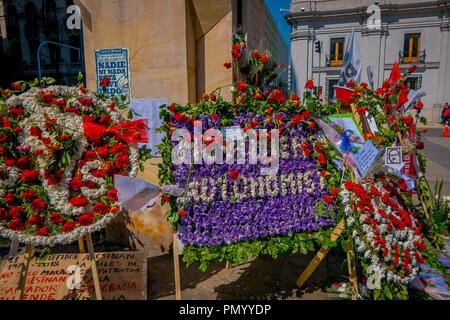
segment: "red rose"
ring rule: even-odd
[[[93,107],[92,100],[85,98],[81,99],[78,100],[80,104],[81,104],[85,107]]]
[[[95,177],[99,178],[103,178],[105,175],[104,171],[96,169],[94,170],[93,170],[89,173]]]
[[[100,214],[102,215],[108,213],[110,209],[109,207],[102,203],[97,203],[92,211],[92,213],[96,214]]]
[[[12,206],[10,213],[11,217],[16,218],[18,218],[25,214],[25,210],[21,208],[16,206]]]
[[[75,230],[76,224],[72,222],[67,222],[63,225],[62,230],[63,232],[67,233],[73,230],[74,228]]]
[[[47,236],[49,235],[49,231],[47,227],[43,227],[39,229],[37,233],[37,235],[43,236]]]
[[[60,215],[56,213],[52,213],[52,215],[50,217],[50,221],[52,225],[57,224],[57,225],[61,224],[64,220]]]
[[[12,159],[7,159],[5,156],[4,160],[6,168],[7,167],[13,167],[15,165],[15,161]]]
[[[0,209],[0,221],[4,221],[4,220],[8,219],[9,216],[8,213],[5,209],[1,208]]]
[[[88,203],[86,198],[83,196],[77,196],[79,197],[74,197],[68,202],[74,206],[78,207],[82,207],[84,206]]]
[[[25,226],[23,222],[20,219],[16,218],[8,225],[9,229],[17,231],[23,231]]]
[[[329,196],[325,196],[324,199],[327,203],[328,204],[329,204],[333,203],[333,199]]]
[[[338,193],[338,191],[337,187],[334,187],[332,191],[332,197],[335,198],[336,198],[336,197]]]
[[[118,199],[117,194],[117,190],[115,189],[109,189],[107,195],[108,199],[110,199],[112,201],[117,201]]]
[[[22,172],[21,180],[26,183],[30,183],[35,181],[36,180],[37,180],[40,175],[40,172],[37,170],[26,170]]]
[[[10,128],[12,127],[11,123],[9,119],[5,118],[4,120],[3,118],[3,126],[6,128]]]
[[[420,110],[423,109],[423,103],[422,102],[418,102],[415,108],[416,110]]]
[[[109,154],[108,145],[105,145],[105,146],[97,148],[97,150],[96,150],[98,155],[99,155],[101,159],[105,159],[107,158]]]
[[[238,85],[237,83],[237,90],[241,92],[244,92],[246,90],[246,86],[245,82],[241,81]]]
[[[90,150],[85,153],[85,160],[89,162],[90,161],[96,160],[97,159],[97,155],[96,154],[93,150]]]
[[[8,98],[13,94],[11,91],[12,90],[6,89],[4,90],[2,90],[1,93],[3,97]]]
[[[321,164],[325,164],[326,162],[326,158],[322,155],[321,154],[318,158],[319,163]]]
[[[18,168],[24,170],[24,169],[28,169],[31,162],[31,158],[26,157],[22,157],[17,160],[16,164]]]
[[[29,220],[28,223],[29,226],[37,225],[39,226],[43,224],[44,223],[44,219],[41,217],[37,215],[32,216]]]
[[[13,130],[14,132],[19,134],[20,133],[24,130],[21,128],[14,128]]]
[[[305,89],[312,89],[314,88],[314,84],[312,80],[308,80],[305,86]]]
[[[236,170],[232,170],[230,173],[230,179],[235,180],[238,178],[239,174],[238,170],[234,169]]]
[[[94,123],[94,122],[96,118],[96,116],[95,115],[91,116],[86,115],[84,116],[83,117],[83,122],[90,123]]]
[[[93,215],[90,213],[86,213],[88,214],[81,215],[78,219],[79,224],[82,226],[88,226],[92,224],[93,220]]]
[[[83,182],[84,187],[86,187],[90,189],[97,189],[97,186],[90,180],[86,182]]]
[[[69,185],[70,189],[74,191],[80,191],[80,190],[83,185],[83,184],[82,180],[75,178],[74,178],[70,181]]]
[[[228,69],[230,69],[232,65],[230,62],[226,62],[225,64],[224,62],[224,66]]]
[[[111,123],[112,122],[111,118],[105,115],[104,115],[100,118],[99,123],[99,124],[105,127],[108,127]]]
[[[61,182],[63,173],[64,172],[60,169],[58,169],[54,174],[50,175],[51,174],[47,171],[44,172],[44,178],[48,180],[47,181],[48,185],[55,185],[60,182]]]
[[[179,212],[179,214],[184,216],[185,214],[186,216],[186,211],[185,210],[181,210],[181,209],[177,212]]]
[[[111,149],[111,152],[114,154],[123,155],[127,155],[128,153],[128,149],[126,145],[116,143]]]
[[[110,80],[106,77],[104,77],[101,81],[101,86],[109,87],[110,83]]]
[[[20,83],[16,82],[15,82],[10,85],[16,90],[21,90],[21,86]]]
[[[8,203],[9,204],[10,204],[14,203],[15,199],[15,195],[11,193],[9,193],[5,195],[3,199],[4,199],[4,201]]]
[[[43,137],[42,136],[42,130],[38,127],[37,127],[34,126],[30,128],[30,132],[31,136],[35,136],[39,138]]]
[[[267,56],[263,56],[261,60],[263,64],[265,64],[269,61],[268,60]]]
[[[54,93],[51,91],[47,93],[45,93],[42,91],[41,90],[40,97],[42,98],[43,102],[47,104],[54,100]]]
[[[9,111],[10,114],[13,119],[16,119],[24,115],[24,111],[23,109],[15,108],[10,108]]]
[[[36,199],[32,202],[31,206],[34,211],[39,212],[43,211],[45,208],[46,204],[40,199]]]
[[[125,155],[121,155],[123,156],[119,156],[114,162],[114,164],[117,168],[121,169],[124,168],[129,165],[129,157]]]

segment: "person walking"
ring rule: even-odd
[[[445,127],[445,125],[449,126],[450,124],[450,106],[449,108],[448,103],[446,103],[446,108],[444,107],[445,108],[442,114],[443,118],[443,124]]]
[[[448,115],[448,112],[447,112],[450,108],[448,102],[446,102],[443,108],[441,115],[441,124],[445,125],[446,123],[445,118],[446,120],[446,114],[445,116],[446,112]],[[448,122],[448,119],[447,120]]]

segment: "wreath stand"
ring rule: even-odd
[[[99,279],[95,257],[94,252],[94,248],[92,239],[91,234],[87,234],[87,235],[79,239],[78,238],[78,242],[80,253],[84,254],[86,252],[85,249],[84,241],[86,241],[88,249],[90,262],[91,262],[91,269],[93,277],[95,292],[97,300],[102,300],[102,297],[100,288]],[[25,288],[28,273],[33,253],[34,248],[31,244],[27,244],[25,251],[25,264],[22,266],[19,281],[18,300],[22,300]],[[13,239],[11,246],[12,252],[15,243]]]

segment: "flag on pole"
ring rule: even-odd
[[[352,80],[355,82],[359,82],[361,77],[361,72],[362,68],[361,57],[358,42],[355,33],[354,27],[353,26],[349,41],[346,46],[344,60],[338,83],[338,87],[343,87]]]
[[[402,75],[399,67],[397,61],[394,64],[394,65],[389,78],[389,83],[390,87],[393,87],[397,82],[397,81],[401,79]]]

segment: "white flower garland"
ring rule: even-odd
[[[39,101],[41,91],[45,93],[53,92],[55,98],[66,98],[71,107],[80,110],[85,107],[78,100],[83,99],[90,99],[97,108],[103,108],[114,123],[121,123],[125,120],[118,111],[110,109],[106,103],[91,92],[82,93],[79,88],[62,86],[51,86],[45,89],[33,88],[19,96],[13,95],[4,103],[8,109],[22,105],[30,116],[21,121],[20,126],[23,130],[19,137],[19,142],[24,146],[31,146],[33,151],[40,149],[45,150],[46,146],[41,140],[29,134],[31,127],[44,124],[47,118],[54,119],[56,124],[70,133],[76,142],[77,153],[72,158],[70,163],[63,173],[61,182],[55,185],[49,185],[46,179],[43,179],[43,187],[47,194],[50,203],[59,213],[69,216],[79,216],[85,213],[87,208],[92,209],[92,203],[85,207],[76,207],[69,203],[69,184],[72,178],[72,173],[77,163],[88,145],[83,129],[83,118],[71,112],[62,113],[58,108],[44,108]],[[26,235],[19,231],[12,230],[0,225],[0,234],[5,238],[16,239],[20,242],[40,246],[53,246],[59,244],[71,243],[85,235],[102,229],[117,215],[112,213],[107,213],[102,218],[91,225],[78,227],[70,232],[51,236]],[[107,192],[105,179],[92,176],[90,172],[95,169],[102,170],[104,165],[98,160],[87,162],[82,169],[83,181],[91,180],[99,189],[81,188],[81,192],[90,202],[104,196]],[[129,176],[133,177],[137,175],[139,164],[139,152],[137,144],[127,143],[129,150],[130,169]],[[6,167],[2,165],[0,170],[5,169],[8,175],[8,179],[0,180],[0,190],[7,186],[12,186],[19,178],[19,169]],[[40,173],[42,177],[49,159],[42,154],[37,157]],[[50,139],[50,144],[56,143],[54,138],[42,129],[42,137]],[[121,205],[117,200],[112,206],[121,210]]]

